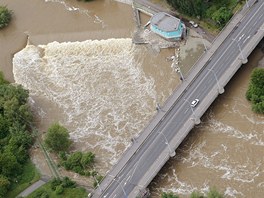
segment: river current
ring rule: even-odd
[[[92,151],[96,153],[98,171],[103,175],[115,164],[124,151],[131,143],[131,138],[136,137],[156,113],[156,104],[162,104],[166,99],[179,84],[179,77],[170,65],[166,58],[174,54],[174,49],[165,49],[158,53],[146,47],[133,45],[131,37],[135,27],[129,2],[99,1],[88,3],[60,0],[17,0],[13,2],[1,1],[12,8],[17,16],[10,28],[0,35],[0,43],[7,46],[7,52],[15,53],[13,60],[13,76],[15,82],[21,84],[30,91],[30,101],[38,119],[37,123],[40,131],[45,131],[51,123],[58,121],[69,129],[71,138],[75,141],[72,150]],[[253,68],[257,66],[259,60],[264,56],[258,48],[250,58],[249,63],[243,66],[228,85],[224,94],[220,95],[203,117],[201,124],[194,128],[177,151],[177,155],[168,162],[150,185],[152,197],[159,197],[162,191],[172,191],[185,198],[194,190],[206,192],[209,187],[215,186],[228,197],[262,197],[264,190],[264,150],[264,117],[251,112],[250,104],[245,98],[250,73]],[[6,74],[10,71],[9,58],[2,52],[0,57],[7,66],[2,68]],[[190,59],[199,55],[196,51],[200,46],[185,53],[185,58]],[[27,13],[28,6],[32,6],[33,14]],[[22,20],[36,15],[35,20]],[[18,44],[11,41],[18,36]],[[25,48],[21,47],[28,42]]]

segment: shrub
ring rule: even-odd
[[[194,192],[191,193],[190,198],[206,198],[199,192],[194,191]]]
[[[250,101],[252,102],[252,110],[257,113],[264,113],[264,69],[262,68],[258,68],[254,69],[251,75],[251,77],[249,87],[246,93],[246,98]]]
[[[93,163],[95,158],[95,154],[91,153],[93,152],[87,152],[89,153],[85,153],[82,155],[81,164],[84,168],[85,168]]]
[[[12,15],[12,11],[8,10],[6,6],[0,6],[0,29],[6,27],[9,23],[11,21]]]
[[[69,138],[70,138],[68,131],[65,127],[62,126],[57,123],[54,123],[48,130],[48,132],[44,140],[46,145],[51,149],[56,152],[65,151],[67,151],[72,142],[71,141]]]
[[[84,175],[84,171],[82,170],[81,166],[74,166],[72,169],[73,171],[81,175]]]
[[[161,197],[164,198],[179,198],[179,196],[173,194],[172,192],[168,193],[163,192]]]
[[[220,193],[214,188],[210,188],[209,192],[207,194],[207,198],[223,198],[223,195]]]
[[[75,188],[76,186],[76,182],[71,180],[67,177],[64,177],[62,181],[62,186],[65,188]]]
[[[67,159],[66,152],[62,151],[60,153],[59,151],[59,156],[60,160],[64,161],[65,160]]]
[[[7,192],[8,190],[8,186],[9,188],[10,183],[7,177],[6,177],[2,175],[0,175],[0,197],[4,196]]]
[[[212,15],[212,19],[221,27],[223,27],[228,21],[231,17],[232,16],[232,12],[228,9],[225,7],[221,7],[221,8],[215,11]]]
[[[77,151],[79,152],[75,152],[69,155],[60,154],[60,165],[61,165],[67,170],[71,170],[81,175],[91,175],[88,173],[86,169],[93,163],[94,163],[95,156],[96,155],[90,152],[84,153]]]
[[[44,190],[42,190],[38,191],[35,195],[34,198],[49,198],[49,197],[48,193]]]
[[[96,171],[96,175],[92,174],[94,179],[93,187],[96,188],[100,183],[103,179],[103,176],[99,175]]]
[[[64,190],[63,186],[61,185],[60,185],[56,187],[55,193],[58,195],[62,194]]]
[[[56,178],[54,178],[51,182],[51,188],[53,191],[57,189],[55,188],[60,185],[61,185],[62,181],[60,179]]]

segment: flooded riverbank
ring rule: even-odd
[[[100,173],[104,175],[118,159],[131,142],[132,137],[137,136],[156,112],[155,108],[158,103],[162,104],[172,92],[180,83],[179,76],[171,67],[171,63],[165,59],[175,54],[175,49],[165,49],[158,53],[147,47],[133,45],[131,40],[135,25],[133,19],[131,6],[113,1],[97,1],[86,3],[76,1],[50,0],[0,0],[14,11],[14,18],[10,26],[0,33],[0,45],[5,47],[0,49],[1,68],[8,80],[15,81],[30,90],[31,104],[37,117],[36,124],[42,134],[52,122],[58,121],[68,128],[75,143],[72,150],[92,151],[96,153],[97,167]],[[252,113],[249,104],[245,99],[244,94],[247,89],[249,74],[263,55],[257,49],[250,59],[249,63],[243,67],[228,85],[224,94],[218,98],[202,119],[202,124],[195,128],[178,150],[175,159],[170,160],[151,185],[152,197],[160,197],[161,191],[173,191],[184,197],[194,189],[205,191],[210,186],[215,186],[231,197],[249,197],[254,192],[257,198],[260,194],[263,186],[263,160],[261,151],[263,138],[263,117]],[[186,73],[202,52],[203,46],[201,41],[193,40],[192,44],[180,49],[180,67]],[[38,163],[44,162],[38,151],[33,157],[34,161]],[[197,39],[198,35],[191,35],[190,39]],[[45,171],[44,163],[38,166]],[[15,52],[14,63],[14,69],[12,63],[12,59]],[[29,34],[29,45],[25,45]],[[50,174],[47,169],[43,174]],[[147,21],[148,17],[142,19]]]
[[[264,190],[264,165],[263,151],[264,141],[264,116],[252,112],[250,103],[246,100],[245,95],[252,70],[258,66],[258,62],[264,57],[264,52],[257,48],[249,58],[249,62],[241,68],[225,88],[225,93],[218,97],[202,118],[201,124],[195,127],[176,151],[177,155],[168,161],[159,174],[152,182],[150,186],[152,193],[152,197],[159,197],[162,191],[173,192],[181,197],[188,197],[192,191],[208,192],[209,187],[215,187],[227,197],[262,197]]]

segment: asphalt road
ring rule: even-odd
[[[196,115],[195,112],[199,110],[199,106],[203,105],[203,101],[211,89],[213,89],[218,82],[218,79],[224,74],[227,69],[238,57],[242,59],[248,58],[243,55],[243,49],[252,37],[264,22],[264,1],[259,1],[253,6],[252,6],[250,11],[242,20],[234,30],[226,39],[217,50],[204,68],[199,74],[195,81],[192,82],[174,105],[174,107],[168,112],[166,114],[163,120],[152,132],[137,151],[119,173],[112,181],[110,185],[104,191],[101,197],[113,198],[134,197],[131,193],[136,186],[137,186],[151,166],[164,150],[172,153],[173,151],[169,143],[172,138],[176,135],[181,135],[177,133],[182,129],[189,119],[193,119]],[[196,107],[192,108],[191,109],[190,102],[197,98],[201,101]],[[221,84],[219,84],[219,88],[221,88]]]

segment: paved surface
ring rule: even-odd
[[[145,129],[134,143],[124,154],[120,160],[107,175],[99,187],[95,192],[93,197],[107,197],[111,198],[120,197],[137,197],[138,193],[146,188],[151,181],[170,157],[174,155],[174,151],[180,144],[195,124],[199,124],[199,119],[218,95],[224,91],[224,87],[243,63],[247,62],[247,57],[264,36],[264,1],[260,1],[249,8],[245,7],[241,12],[237,14],[217,38],[211,47],[198,62],[188,77],[182,84],[173,94],[159,112]],[[191,108],[190,102],[197,98],[201,101],[195,108]],[[250,3],[256,1],[249,1]]]
[[[170,10],[167,8],[163,7],[158,4],[152,3],[151,1],[147,0],[133,0],[133,7],[148,15],[152,16],[154,14],[160,12],[164,12],[168,13],[173,16],[180,18],[184,23],[186,26],[192,29],[202,36],[207,40],[212,43],[215,37],[211,33],[206,31],[199,27],[198,28],[194,28],[190,25],[188,20],[184,18],[182,18],[178,12]],[[138,25],[139,27],[140,25],[139,16],[136,16],[136,21]]]
[[[34,183],[18,195],[17,197],[25,197],[29,195],[37,189],[49,181],[48,180],[47,178],[41,178],[40,180]]]

